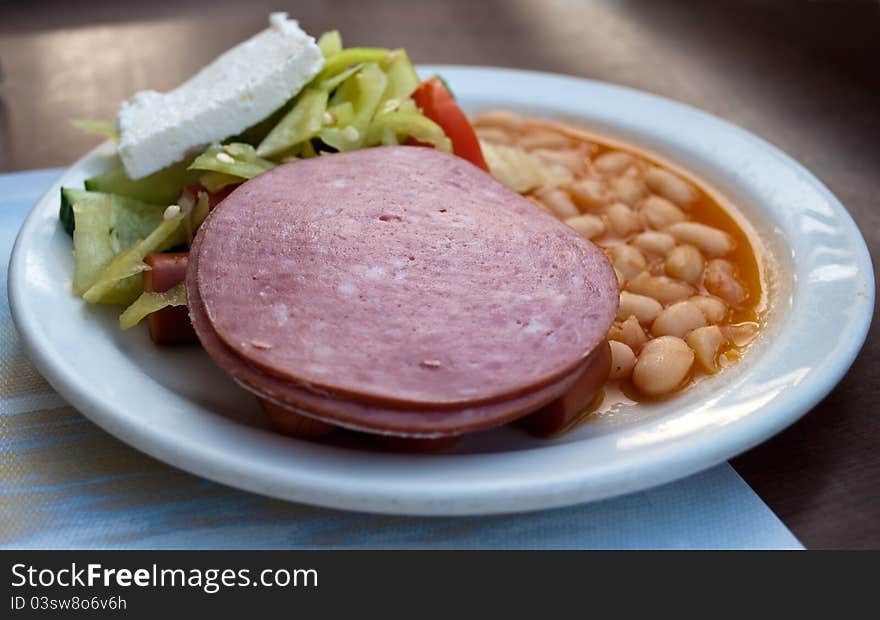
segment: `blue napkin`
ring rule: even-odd
[[[0,175],[0,264],[2,268],[0,300],[0,546],[5,548],[176,549],[426,548],[431,549],[803,549],[798,541],[727,463],[676,483],[606,501],[535,513],[478,517],[428,518],[378,516],[316,508],[261,497],[194,477],[152,459],[117,441],[64,403],[26,360],[11,321],[6,293],[8,257],[14,238],[29,209],[62,171],[55,169]]]

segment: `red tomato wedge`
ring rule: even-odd
[[[476,134],[467,117],[458,105],[450,93],[439,79],[435,77],[422,82],[412,95],[412,97],[425,116],[439,125],[452,143],[454,153],[488,172],[489,170],[482,153]]]

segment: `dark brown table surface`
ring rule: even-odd
[[[858,223],[877,262],[880,243],[880,5],[875,1],[746,0],[723,2],[616,0],[393,2],[254,0],[226,5],[215,0],[92,1],[0,1],[0,59],[5,77],[0,89],[0,172],[71,164],[96,142],[68,125],[68,118],[113,118],[119,102],[141,88],[164,90],[175,86],[216,55],[265,26],[268,11],[286,9],[312,33],[338,27],[348,44],[406,47],[416,62],[493,65],[566,73],[626,85],[683,101],[732,121],[781,147],[813,171],[845,204]],[[880,548],[880,361],[880,341],[876,318],[864,349],[843,381],[823,402],[790,429],[732,461],[737,470],[808,548]]]

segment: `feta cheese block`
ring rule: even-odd
[[[121,104],[117,120],[120,137],[118,152],[129,177],[134,179],[142,178],[178,161],[210,144],[237,134],[267,117],[300,91],[323,67],[323,57],[314,39],[300,28],[297,21],[288,18],[286,13],[270,14],[270,27],[224,53],[202,69],[192,78],[170,92],[143,91]]]

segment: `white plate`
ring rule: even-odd
[[[555,441],[535,440],[508,428],[468,437],[456,453],[445,455],[404,455],[307,443],[270,433],[252,398],[227,379],[198,348],[160,350],[152,346],[143,328],[123,333],[116,328],[117,310],[89,308],[71,294],[71,244],[57,220],[60,185],[75,186],[111,165],[113,145],[104,144],[71,167],[34,208],[16,241],[9,272],[9,300],[25,349],[53,387],[85,415],[122,440],[155,457],[206,478],[266,495],[330,507],[397,514],[470,514],[541,509],[609,497],[665,483],[715,465],[767,439],[806,413],[841,379],[863,343],[872,313],[874,288],[870,258],[859,231],[842,205],[813,175],[776,148],[741,129],[688,106],[632,90],[571,77],[487,68],[423,67],[423,74],[442,72],[467,110],[501,107],[543,116],[564,117],[650,149],[692,170],[736,202],[755,225],[776,264],[775,298],[767,329],[738,366],[665,403],[633,407],[584,426]]]

